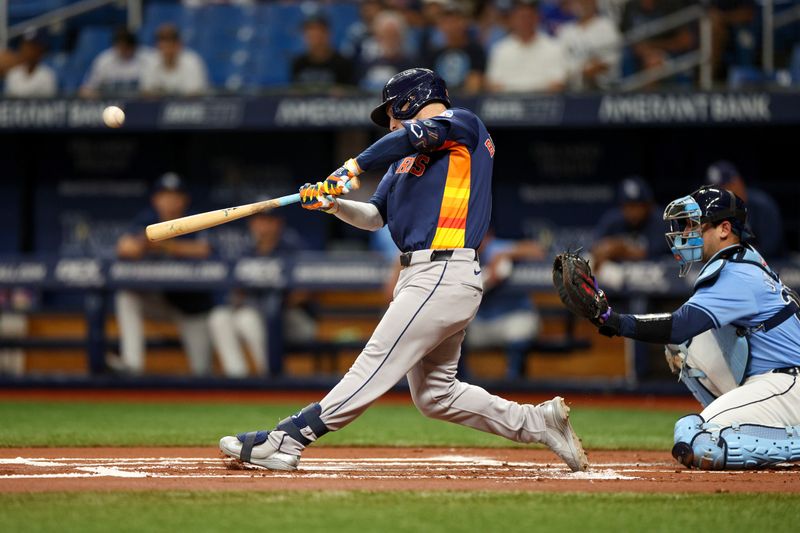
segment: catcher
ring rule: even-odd
[[[553,280],[563,303],[573,312],[590,320],[606,336],[622,336],[642,341],[665,344],[668,363],[704,407],[701,413],[684,416],[676,422],[672,455],[686,467],[713,470],[731,470],[757,468],[800,459],[800,327],[800,300],[794,291],[785,286],[754,247],[746,243],[753,237],[746,226],[746,206],[734,193],[716,187],[703,187],[690,195],[675,200],[667,206],[663,217],[670,227],[666,237],[675,258],[681,264],[679,276],[684,277],[694,263],[704,263],[695,283],[692,297],[673,313],[641,315],[620,314],[613,311],[604,293],[597,285],[587,261],[570,252],[555,257]]]

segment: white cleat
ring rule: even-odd
[[[579,438],[572,427],[569,418],[570,409],[562,397],[558,396],[539,405],[543,412],[546,428],[545,436],[543,442],[567,464],[573,472],[586,471],[590,465]]]
[[[272,470],[289,471],[296,470],[301,457],[276,451],[271,446],[262,444],[253,446],[252,452],[249,460],[244,462]],[[221,438],[219,442],[219,446],[222,453],[237,460],[242,461],[240,456],[243,444],[236,436],[227,436]]]

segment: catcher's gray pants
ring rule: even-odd
[[[456,249],[449,260],[431,262],[431,250],[414,252],[410,265],[402,270],[394,292],[394,299],[366,346],[345,376],[321,402],[321,419],[330,430],[337,430],[348,424],[406,375],[415,405],[426,416],[450,421],[499,435],[518,442],[539,442],[545,431],[544,418],[534,406],[518,404],[490,394],[481,388],[458,381],[455,376],[465,329],[475,315],[481,299],[482,287],[479,264],[472,249]],[[284,453],[299,454],[304,447],[281,431],[274,431],[269,434],[270,443]]]

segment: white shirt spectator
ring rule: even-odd
[[[27,65],[18,65],[9,70],[6,76],[5,83],[5,95],[9,97],[40,98],[52,97],[57,94],[57,83],[55,71],[47,65],[39,63],[33,71],[29,72]]]
[[[567,55],[567,66],[571,88],[578,89],[583,87],[583,70],[589,61],[598,60],[608,66],[608,70],[597,76],[598,86],[607,87],[610,81],[617,78],[621,52],[621,35],[611,19],[603,16],[595,16],[586,24],[572,22],[562,25],[558,34],[558,40]]]
[[[137,49],[132,58],[125,58],[120,55],[114,47],[104,51],[95,58],[83,87],[102,94],[133,94],[139,90],[143,75],[149,63],[155,62],[157,58],[153,50],[141,48]]]
[[[208,88],[208,78],[206,66],[202,58],[192,50],[182,49],[179,54],[174,68],[169,69],[165,66],[162,58],[158,55],[155,61],[149,62],[143,73],[141,87],[144,92],[180,95],[190,95],[204,93]]]
[[[540,31],[530,42],[523,42],[513,35],[509,35],[497,43],[490,53],[487,71],[487,78],[491,85],[499,87],[502,92],[517,92],[546,91],[556,85],[565,83],[567,77],[566,58],[563,49],[555,40]]]

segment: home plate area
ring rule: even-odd
[[[536,449],[317,448],[308,450],[296,472],[274,472],[221,457],[207,448],[68,448],[64,449],[0,449],[0,492],[63,490],[150,490],[183,488],[189,490],[217,489],[242,490],[351,490],[527,490],[687,492],[800,491],[800,467],[787,465],[768,471],[744,472],[711,472],[689,471],[672,461],[667,453],[647,451],[614,451],[590,452],[591,469],[573,474],[548,451]]]

